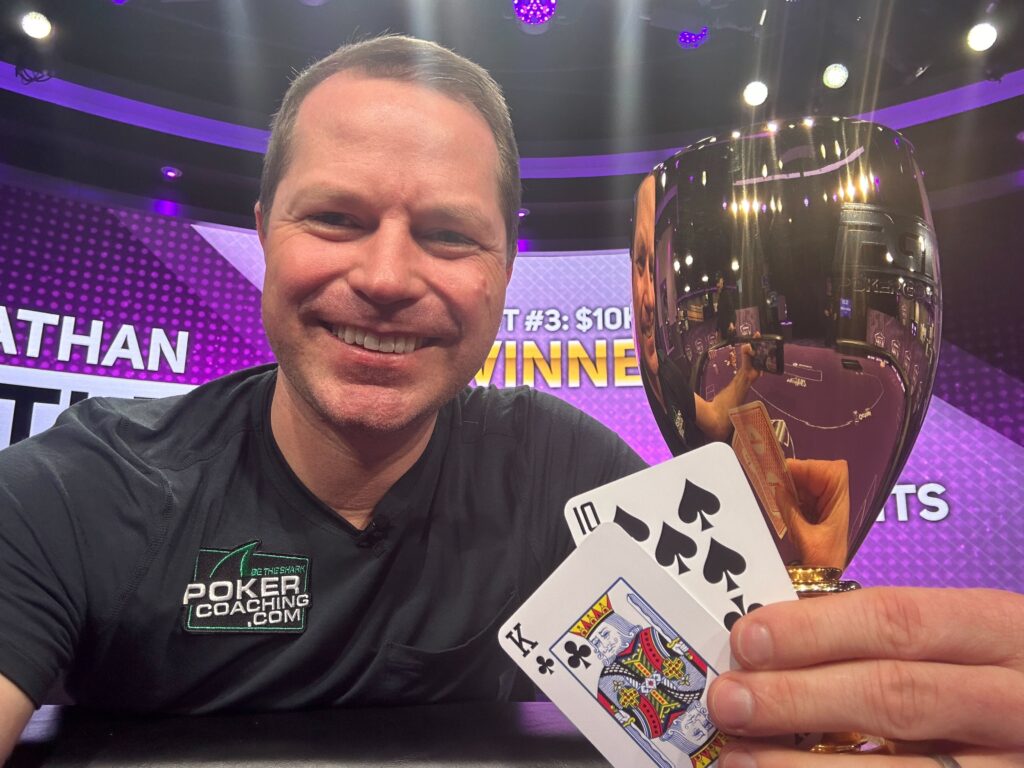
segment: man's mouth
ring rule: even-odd
[[[332,333],[339,339],[347,344],[362,347],[370,351],[395,354],[407,354],[424,345],[424,338],[410,335],[388,334],[376,333],[348,326],[336,326],[331,329]]]

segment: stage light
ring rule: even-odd
[[[693,258],[692,254],[688,253],[687,252],[685,259],[685,263],[687,267],[692,266],[693,262]]]
[[[778,131],[778,124],[774,121],[767,123],[766,128],[770,133],[774,133]]]
[[[555,15],[557,8],[557,0],[513,0],[513,6],[516,17],[525,25],[541,25],[550,21]]]
[[[181,178],[183,174],[179,168],[172,166],[165,166],[161,168],[161,174],[166,180],[175,181]]]
[[[34,11],[25,14],[21,20],[21,27],[25,34],[32,38],[41,40],[46,38],[52,33],[52,24],[44,14]]]
[[[804,126],[809,128],[814,126],[815,122],[813,118],[807,117],[803,119],[802,123]]]
[[[708,38],[708,27],[704,26],[700,31],[695,33],[687,30],[680,31],[678,38],[678,42],[679,46],[685,49],[695,49],[700,47]]]
[[[743,92],[743,98],[746,104],[753,106],[758,106],[762,104],[766,101],[768,94],[768,88],[763,82],[757,81],[751,81],[745,88]]]
[[[702,282],[705,283],[709,282],[709,277],[707,274],[703,274],[701,277]]]
[[[678,273],[679,272],[681,267],[680,263],[677,258],[673,262],[674,271]]]
[[[734,259],[733,259],[731,263],[732,272],[733,271],[739,271],[740,266],[738,260]]]
[[[518,210],[518,219],[522,219],[529,215],[530,213],[529,209],[524,207]]]
[[[967,43],[970,48],[975,51],[980,52],[987,50],[992,47],[996,40],[998,35],[997,29],[990,23],[984,22],[976,25],[969,30],[967,37]]]
[[[832,63],[826,67],[823,73],[822,80],[825,86],[831,89],[837,89],[841,88],[846,84],[849,75],[848,70],[842,63]]]
[[[731,138],[734,139],[739,139],[742,135],[740,131],[738,130],[733,130],[731,134]]]

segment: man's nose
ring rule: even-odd
[[[364,239],[357,262],[348,277],[351,288],[364,299],[377,305],[391,305],[415,299],[421,294],[424,285],[421,272],[423,254],[416,240],[404,225],[396,222],[382,222],[369,238]]]

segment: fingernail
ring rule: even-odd
[[[736,656],[745,667],[758,668],[766,666],[770,661],[773,654],[773,642],[768,628],[762,623],[755,619],[742,623],[738,630],[738,635],[736,639]]]
[[[746,726],[752,718],[754,713],[754,700],[752,694],[744,685],[729,678],[720,678],[714,685],[710,699],[712,720],[721,729],[727,732],[734,732]]]
[[[756,759],[746,750],[741,747],[730,747],[727,751],[722,753],[720,760],[720,764],[721,768],[756,768]]]

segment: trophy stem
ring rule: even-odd
[[[841,580],[842,570],[837,568],[796,566],[788,566],[788,571],[794,587],[800,599],[810,598],[853,591],[862,588],[858,582],[850,580]],[[853,732],[822,733],[817,743],[810,747],[810,751],[821,753],[883,753],[889,750],[889,744],[886,739]]]

